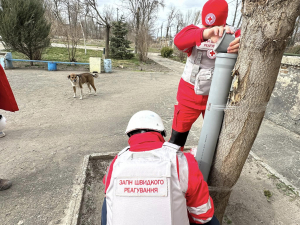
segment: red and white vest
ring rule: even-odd
[[[189,225],[185,195],[188,187],[188,166],[186,158],[180,150],[180,146],[165,142],[161,148],[143,152],[134,152],[128,151],[128,147],[120,152],[113,166],[110,184],[106,191],[107,211],[107,225],[165,225]],[[178,157],[179,171],[178,175],[176,163]]]
[[[213,51],[215,44],[208,40],[209,41],[202,42],[200,46],[194,46],[192,50],[192,54],[188,57],[186,63],[182,76],[183,80],[195,86],[194,88],[196,94],[204,95],[208,95],[211,83],[213,72],[215,64],[216,52]]]

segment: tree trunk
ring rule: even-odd
[[[111,28],[109,24],[107,23],[105,27],[106,29],[106,34],[105,49],[105,57],[108,58],[109,56],[109,42],[110,32],[110,28]]]
[[[136,24],[135,39],[135,48],[134,53],[137,54],[138,44],[138,38],[139,30],[140,24],[139,26],[140,18],[140,7],[138,7],[136,14]]]
[[[265,113],[265,109],[274,88],[281,63],[281,60],[286,46],[288,37],[292,34],[297,16],[299,16],[300,4],[300,0],[243,0],[242,12],[243,18],[241,31],[242,31],[239,55],[233,73],[238,79],[238,87],[234,89],[230,108],[226,110],[215,156],[209,178],[208,183],[211,188],[211,195],[215,204],[215,214],[221,223],[233,187],[236,183],[239,177],[250,150],[256,137]]]
[[[166,40],[168,38],[169,26],[167,26],[166,35]]]

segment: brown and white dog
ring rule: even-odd
[[[93,74],[87,73],[77,74],[71,73],[73,74],[68,75],[68,79],[69,79],[73,87],[74,93],[74,99],[76,96],[76,87],[79,87],[81,92],[80,93],[80,98],[81,100],[83,95],[82,90],[82,85],[86,83],[89,89],[89,94],[91,94],[91,87],[89,86],[92,86],[95,92],[94,95],[98,95],[96,93],[96,89],[94,83],[94,78],[97,78],[98,76],[98,74]]]

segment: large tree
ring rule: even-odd
[[[167,24],[166,31],[166,38],[170,37],[169,36],[169,32],[172,26],[173,26],[173,22],[176,17],[178,11],[173,5],[172,7],[171,5],[170,10],[168,14]],[[170,36],[172,36],[171,33]]]
[[[150,39],[150,31],[153,26],[155,21],[157,17],[159,8],[165,6],[164,0],[122,0],[123,6],[125,10],[129,11],[130,14],[134,22],[133,26],[136,34],[135,39],[135,53],[139,53],[139,57],[141,61],[145,61],[147,59],[147,55]]]
[[[210,175],[208,181],[215,204],[215,214],[221,222],[231,193],[232,188],[236,183],[256,137],[265,113],[266,106],[274,88],[280,67],[283,54],[286,47],[288,38],[293,32],[296,19],[300,13],[300,0],[243,0],[242,11],[241,43],[238,58],[232,74],[237,77],[238,82],[233,92],[233,96],[228,110],[225,110],[225,115],[215,157]]]
[[[113,16],[113,8],[109,7],[107,7],[105,8],[103,13],[99,13],[101,12],[98,10],[97,0],[85,0],[92,8],[96,13],[97,15],[97,23],[100,25],[105,27],[106,34],[105,43],[105,57],[109,57],[110,49],[109,49],[110,31],[112,26]]]
[[[43,50],[50,45],[49,33],[51,25],[46,21],[45,16],[45,11],[44,4],[43,0],[0,0],[1,7],[0,8],[0,34],[6,48],[23,53],[31,60],[37,60],[41,59],[41,55]]]
[[[61,39],[65,44],[67,48],[69,56],[69,62],[76,62],[76,57],[77,45],[80,39],[81,35],[80,17],[81,9],[84,8],[79,0],[47,0],[48,4],[49,10],[51,10],[52,15],[55,19],[55,23],[57,24],[56,33],[61,36],[65,37]]]
[[[124,17],[122,16],[117,22],[113,22],[112,31],[112,35],[110,43],[111,51],[111,57],[117,59],[129,59],[133,57],[135,55],[128,50],[130,42],[126,38],[126,36],[128,32],[127,25],[124,21]]]

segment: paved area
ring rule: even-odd
[[[119,151],[128,145],[125,130],[130,117],[137,111],[145,109],[153,110],[162,116],[169,135],[173,114],[173,109],[178,81],[180,76],[171,72],[166,73],[125,71],[119,70],[109,74],[102,73],[95,81],[95,85],[98,90],[97,96],[87,94],[88,88],[84,86],[84,99],[73,98],[73,89],[67,78],[70,71],[53,71],[39,70],[14,69],[5,71],[21,111],[13,113],[0,110],[3,115],[7,118],[6,137],[0,139],[0,177],[11,179],[13,183],[12,189],[0,192],[0,225],[13,225],[22,224],[27,225],[64,224],[64,218],[68,209],[68,204],[71,198],[73,186],[85,155],[95,153]]]
[[[89,46],[78,45],[77,48],[82,49],[98,50],[103,51],[103,47],[104,49],[105,47]],[[60,47],[65,48],[66,46],[65,44],[53,43],[51,43],[51,46],[54,47]]]
[[[300,136],[282,127],[277,125],[269,120],[264,119],[257,137],[255,141],[251,151],[257,155],[263,162],[267,164],[284,177],[292,184],[300,190]],[[149,58],[165,66],[174,71],[182,73],[184,67],[184,63],[175,62],[169,59],[161,57],[158,53],[149,53]]]
[[[165,58],[161,57],[159,53],[148,53],[148,57],[158,63],[162,65],[163,65],[176,73],[181,74],[182,74],[183,70],[185,66],[185,64],[172,60]]]

